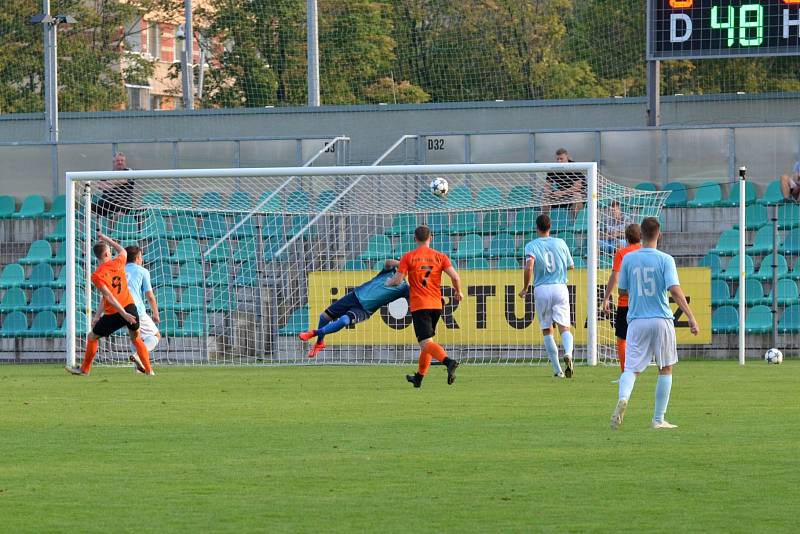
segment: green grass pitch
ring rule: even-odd
[[[800,362],[790,361],[776,367],[755,361],[742,368],[733,362],[688,362],[677,365],[668,419],[680,426],[676,431],[649,430],[656,374],[652,367],[639,379],[622,429],[611,432],[607,423],[616,401],[615,369],[578,367],[575,380],[554,380],[546,367],[462,365],[455,385],[447,387],[442,367],[433,367],[421,390],[413,390],[402,375],[412,367],[160,368],[154,380],[135,375],[128,369],[97,367],[89,378],[72,377],[56,366],[0,366],[0,436],[0,530],[7,532],[537,532],[711,532],[797,531]]]

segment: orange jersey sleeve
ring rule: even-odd
[[[128,289],[127,280],[125,272],[125,259],[118,255],[116,258],[101,265],[98,268],[93,274],[91,278],[94,285],[99,288],[106,287],[120,304],[123,308],[134,303],[133,299]],[[110,302],[105,301],[104,313],[108,315],[119,313],[112,305]]]
[[[420,247],[404,255],[397,270],[407,276],[410,289],[410,311],[415,311],[425,309],[442,309],[441,280],[442,271],[452,265],[448,256],[428,247]]]
[[[617,250],[615,254],[612,269],[613,272],[619,273],[624,256],[633,251],[641,248],[640,242]],[[627,307],[629,303],[628,294],[624,295],[620,295],[618,301],[618,306],[623,307]]]

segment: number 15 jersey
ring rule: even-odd
[[[452,265],[448,256],[427,246],[421,246],[401,256],[398,272],[407,275],[410,291],[410,308],[411,312],[424,309],[439,310],[443,309],[441,290],[441,272]]]
[[[529,257],[534,258],[534,287],[550,284],[567,284],[567,272],[569,268],[574,267],[574,262],[568,247],[563,239],[551,237],[539,237],[529,242],[525,247],[524,254],[526,263]]]
[[[100,265],[92,275],[91,279],[94,285],[98,287],[105,286],[117,300],[123,308],[134,303],[133,299],[129,291],[127,281],[125,269],[126,260],[119,255],[116,258]],[[104,314],[109,315],[115,314],[119,312],[106,300],[104,308]]]
[[[667,294],[668,288],[679,284],[678,275],[674,259],[669,255],[653,248],[642,248],[636,251],[628,253],[623,259],[619,279],[619,288],[628,292],[629,302],[627,318],[628,322],[643,318],[660,318],[673,319],[673,313],[670,309]]]

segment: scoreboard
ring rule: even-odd
[[[648,0],[647,17],[647,58],[651,60],[783,55],[800,55],[800,0]]]

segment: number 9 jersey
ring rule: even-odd
[[[534,258],[534,287],[552,284],[567,284],[567,271],[574,266],[573,258],[565,241],[559,238],[551,237],[539,237],[526,244],[524,252],[525,262],[530,257]]]
[[[419,310],[443,310],[441,287],[441,272],[452,265],[448,256],[427,246],[420,246],[402,256],[397,270],[407,276],[409,285],[410,301],[410,308],[411,312]]]
[[[116,299],[123,308],[135,303],[129,291],[127,281],[125,269],[126,261],[124,257],[118,256],[116,258],[100,265],[92,275],[91,279],[93,284],[99,288],[104,285]],[[109,302],[105,301],[104,314],[111,315],[119,313]]]

